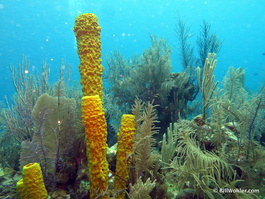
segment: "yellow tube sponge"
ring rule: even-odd
[[[80,70],[82,89],[84,96],[97,95],[102,96],[102,79],[103,67],[101,64],[102,60],[101,59],[101,48],[100,33],[101,29],[98,23],[98,20],[95,14],[89,13],[78,15],[75,22],[74,30],[77,42],[78,54],[80,59],[79,72]]]
[[[108,171],[109,173],[108,164],[106,159],[107,139],[107,127],[101,98],[97,95],[93,96],[84,96],[82,99],[82,115],[84,126],[85,126],[86,136],[87,154],[89,162],[89,167],[90,189],[90,198],[93,199],[106,190],[108,185]],[[107,196],[99,198],[109,198]]]
[[[42,199],[46,199],[48,196],[48,194],[44,184],[41,168],[39,164],[37,163],[31,163],[24,166],[22,171],[23,179],[23,183],[25,184],[27,192],[27,198],[30,199],[37,199],[35,198]]]
[[[27,190],[25,185],[23,181],[23,179],[21,179],[17,182],[16,186],[19,196],[20,199],[27,199]]]
[[[135,120],[135,115],[125,114],[122,116],[120,128],[118,134],[118,141],[116,159],[116,175],[114,183],[114,188],[120,190],[126,190],[129,179],[129,172],[128,168],[130,161],[129,155],[133,154],[132,153],[133,147],[133,138],[135,134],[136,127]],[[121,198],[120,199],[124,198],[124,196],[125,192],[120,193],[117,198]]]

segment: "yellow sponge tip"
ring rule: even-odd
[[[81,78],[80,82],[82,85],[83,96],[98,95],[102,98],[102,92],[103,88],[102,77],[103,67],[101,64],[102,60],[101,59],[101,47],[100,34],[101,28],[98,22],[97,16],[91,13],[86,13],[80,15],[76,17],[74,29],[75,34],[77,42],[78,52],[79,57],[80,61],[79,69]]]

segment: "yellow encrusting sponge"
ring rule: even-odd
[[[86,137],[87,153],[89,165],[90,191],[90,198],[92,199],[96,198],[99,194],[105,192],[108,186],[108,172],[109,174],[108,164],[106,159],[107,139],[107,129],[104,111],[101,98],[97,95],[93,96],[84,96],[82,99],[82,115],[83,121],[85,128],[86,133]],[[105,199],[109,197],[108,196],[100,197]]]
[[[129,156],[132,154],[133,146],[133,138],[135,134],[136,128],[135,119],[135,115],[125,114],[122,116],[120,128],[118,134],[118,141],[116,159],[116,175],[114,183],[114,188],[118,190],[126,190],[129,179],[129,171],[128,167],[131,159]],[[122,199],[124,198],[125,192],[121,192],[121,194],[119,194],[117,198]]]
[[[103,91],[102,80],[103,67],[101,64],[102,60],[101,59],[101,48],[100,33],[101,29],[98,23],[97,16],[91,13],[80,14],[76,19],[75,22],[74,30],[77,42],[78,54],[80,59],[79,72],[80,70],[82,89],[84,96],[99,95],[102,99],[102,89]]]
[[[23,179],[23,184],[25,185],[27,193],[27,199],[46,199],[48,196],[48,194],[44,184],[41,168],[39,164],[37,163],[31,163],[24,166],[22,171]]]

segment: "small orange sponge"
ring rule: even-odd
[[[79,72],[80,70],[82,89],[84,96],[97,95],[102,96],[102,79],[103,67],[101,64],[102,60],[101,59],[101,48],[100,33],[101,29],[98,23],[97,16],[91,13],[80,14],[76,19],[75,22],[74,30],[77,42],[78,54],[80,59]]]
[[[44,184],[41,168],[39,164],[37,163],[31,163],[24,166],[22,171],[23,179],[23,184],[25,185],[27,193],[27,199],[46,199],[48,196],[48,194]]]
[[[86,135],[87,153],[89,164],[90,191],[90,198],[93,199],[97,197],[98,195],[106,190],[108,185],[108,171],[109,173],[108,164],[106,159],[107,139],[107,127],[101,98],[97,95],[93,96],[84,96],[82,99],[82,114],[83,122],[85,127]],[[108,198],[108,196],[104,197],[99,198]]]
[[[114,184],[115,189],[122,190],[126,190],[129,179],[129,172],[128,168],[130,161],[129,155],[133,154],[132,153],[133,147],[133,138],[135,134],[136,127],[135,120],[135,115],[125,114],[122,117],[121,121],[121,125],[118,134],[118,142],[116,158],[116,175],[115,179]],[[124,198],[124,192],[117,197],[121,199]]]

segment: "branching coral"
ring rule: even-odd
[[[143,182],[139,177],[134,185],[130,184],[130,189],[129,198],[132,199],[143,199],[143,198],[147,199],[151,199],[151,198],[149,194],[155,186],[155,180],[153,181],[151,181],[149,177],[146,181],[147,182]]]
[[[263,88],[260,93],[256,95],[250,93],[246,91],[244,84],[245,78],[245,73],[242,68],[238,68],[230,67],[230,68],[223,80],[222,84],[223,88],[219,90],[218,94],[212,101],[212,106],[210,107],[211,113],[211,125],[216,128],[215,132],[219,132],[220,136],[224,130],[221,129],[229,128],[235,135],[238,142],[237,153],[233,154],[237,157],[241,154],[244,154],[248,160],[253,160],[254,156],[254,149],[256,145],[254,141],[254,136],[259,136],[260,122],[265,113],[262,110],[262,103],[264,103],[264,94],[265,90]],[[222,139],[224,141],[224,135]],[[220,144],[221,139],[219,139]],[[215,127],[219,127],[219,129]]]
[[[222,159],[214,153],[208,151],[204,149],[204,146],[200,146],[200,143],[196,139],[195,134],[196,130],[192,129],[189,122],[184,121],[180,121],[176,124],[174,124],[174,129],[169,129],[170,133],[174,135],[174,139],[173,143],[177,142],[176,148],[176,156],[169,165],[164,168],[171,168],[172,170],[166,174],[167,181],[171,184],[176,184],[178,189],[182,189],[186,186],[191,189],[194,189],[197,196],[205,197],[214,198],[213,188],[219,188],[223,186],[225,182],[230,182],[234,175],[233,170],[229,163]]]
[[[135,183],[137,178],[141,176],[143,177],[142,180],[144,181],[152,174],[156,172],[158,168],[155,169],[156,163],[157,165],[158,155],[153,151],[153,147],[155,144],[155,140],[153,136],[158,133],[158,129],[156,126],[157,121],[158,123],[155,107],[152,103],[148,102],[146,106],[140,99],[136,99],[135,104],[132,111],[135,116],[136,122],[136,133],[134,139],[135,143],[133,147],[133,157],[131,175],[131,183]]]
[[[244,90],[244,70],[231,68],[228,74],[224,79],[224,88],[215,92],[216,85],[213,80],[213,70],[215,66],[214,59],[212,61],[206,60],[205,65],[203,79],[201,86],[205,86],[204,110],[207,106],[210,110],[209,124],[202,116],[194,118],[193,121],[180,121],[173,125],[168,129],[169,139],[163,138],[161,153],[165,169],[170,169],[170,172],[165,175],[169,184],[177,184],[176,190],[181,190],[177,197],[186,197],[190,194],[198,197],[219,198],[236,197],[248,197],[243,193],[222,195],[217,192],[213,192],[213,188],[218,188],[229,187],[233,189],[240,187],[253,187],[262,186],[259,175],[263,175],[264,171],[260,166],[265,164],[262,160],[264,150],[254,139],[253,135],[258,135],[257,128],[262,115],[264,116],[263,107],[264,102],[263,98],[264,94],[264,89],[257,95],[252,95]],[[175,148],[176,154],[171,162],[166,159],[170,158],[174,153]],[[251,197],[257,198],[259,194],[251,194]],[[174,190],[169,189],[169,192],[174,192]],[[169,151],[169,157],[167,153],[164,151]],[[260,181],[254,184],[253,181]],[[255,166],[255,171],[252,170]]]
[[[136,96],[145,101],[151,101],[158,98],[162,91],[162,84],[168,76],[169,78],[171,67],[170,57],[171,53],[171,49],[167,44],[165,39],[160,39],[154,36],[150,36],[151,42],[151,46],[143,52],[143,54],[139,57],[134,57],[130,60],[126,60],[122,55],[117,52],[114,52],[111,57],[107,59],[109,70],[107,74],[107,77],[111,86],[110,93],[111,91],[116,99],[117,97],[117,103],[123,108],[125,103],[130,108],[133,104]]]
[[[194,66],[195,62],[194,49],[191,44],[190,41],[192,35],[191,32],[191,26],[187,26],[187,22],[180,19],[179,18],[175,29],[176,37],[177,35],[179,45],[178,46],[180,57],[180,63],[183,68],[183,70],[185,70],[189,67],[190,67]]]
[[[175,151],[176,145],[175,139],[173,134],[174,130],[173,124],[170,124],[169,128],[168,126],[168,130],[167,133],[164,133],[162,141],[161,150],[161,156],[162,162],[164,166],[168,166],[168,165],[172,160],[175,155]]]
[[[158,94],[160,93],[161,85],[169,75],[171,68],[171,60],[170,62],[171,49],[167,44],[165,39],[158,39],[157,37],[151,36],[150,37],[151,41],[151,45],[148,49],[144,51],[140,59],[141,61],[140,66],[138,66],[138,70],[139,80],[144,81],[142,86],[144,86],[148,89],[150,93],[148,94]]]
[[[199,67],[202,68],[204,67],[206,58],[207,58],[208,54],[209,53],[213,53],[218,54],[222,46],[222,42],[220,40],[217,36],[217,35],[212,33],[211,30],[211,25],[205,21],[202,22],[200,34],[197,40],[198,49],[199,59]]]
[[[161,132],[167,129],[169,123],[177,120],[179,116],[186,117],[185,111],[184,111],[188,102],[193,100],[196,92],[195,86],[189,81],[190,76],[186,73],[174,73],[170,74],[171,66],[171,62],[170,58],[171,54],[171,49],[165,39],[160,39],[154,36],[150,36],[151,42],[151,46],[143,52],[140,57],[134,57],[127,61],[121,54],[116,51],[107,60],[109,68],[107,73],[107,77],[111,86],[108,92],[112,97],[111,103],[117,103],[123,113],[127,112],[133,104],[134,100],[136,96],[145,102],[153,100],[155,105],[159,105],[157,109],[160,121]],[[114,112],[109,108],[111,116],[115,119],[116,112]],[[105,107],[111,107],[109,104]]]
[[[190,83],[190,77],[186,72],[180,73],[181,72],[177,73],[171,73],[169,78],[166,79],[162,84],[162,89],[160,97],[161,99],[161,106],[164,107],[168,107],[168,111],[170,114],[170,120],[172,123],[177,121],[180,118],[185,118],[187,117],[188,101],[192,101],[194,100],[197,93],[196,88],[194,84]],[[166,128],[162,129],[166,131]],[[163,120],[160,122],[164,122]]]
[[[48,82],[49,72],[47,68],[47,64],[44,62],[42,66],[43,70],[43,74],[41,77],[38,73],[34,76],[31,72],[31,68],[28,59],[24,56],[22,56],[22,60],[20,64],[17,69],[12,65],[10,65],[10,69],[12,74],[12,78],[13,82],[16,92],[13,97],[14,104],[11,108],[6,98],[8,108],[4,112],[5,117],[7,122],[8,130],[13,136],[16,140],[20,142],[24,140],[30,140],[34,132],[33,127],[33,123],[31,119],[31,112],[36,102],[38,97],[42,94],[50,91]]]
[[[34,133],[34,124],[32,120],[31,113],[39,96],[46,93],[52,96],[56,96],[60,102],[60,97],[68,96],[71,88],[66,89],[66,85],[68,85],[70,73],[69,65],[62,61],[60,68],[60,75],[57,82],[53,85],[48,83],[50,70],[46,62],[43,62],[41,67],[43,71],[39,72],[33,73],[33,66],[30,65],[30,61],[24,56],[22,56],[22,62],[16,67],[10,64],[11,75],[12,73],[12,79],[16,92],[13,96],[13,105],[11,105],[6,98],[7,108],[2,111],[7,122],[6,125],[7,126],[6,131],[10,133],[19,143],[25,140],[31,140]],[[76,89],[71,93],[72,95],[78,93],[78,89]]]
[[[199,85],[199,87],[202,93],[203,109],[203,119],[205,122],[206,118],[206,111],[210,104],[210,100],[212,99],[215,89],[218,83],[214,82],[214,71],[216,66],[217,60],[215,60],[216,54],[212,53],[214,54],[209,53],[207,58],[206,58],[204,67],[203,68],[202,79],[200,79],[201,75],[201,70],[202,69],[198,68],[198,73],[199,81],[198,79]]]
[[[194,48],[191,43],[190,40],[193,35],[193,31],[191,30],[191,26],[187,25],[186,21],[183,20],[179,18],[177,22],[177,24],[175,30],[178,41],[178,46],[180,57],[180,62],[184,70],[190,67],[192,68],[195,64],[199,66],[197,67],[203,68],[205,63],[205,59],[207,58],[209,52],[210,53],[214,53],[218,54],[222,46],[222,42],[220,40],[217,36],[217,35],[212,33],[211,26],[208,22],[204,21],[203,21],[201,26],[199,35],[197,38],[197,49],[199,56],[199,57],[196,62],[196,59],[194,53]],[[192,80],[196,80],[193,78],[196,74],[190,70],[189,73],[192,77]]]

